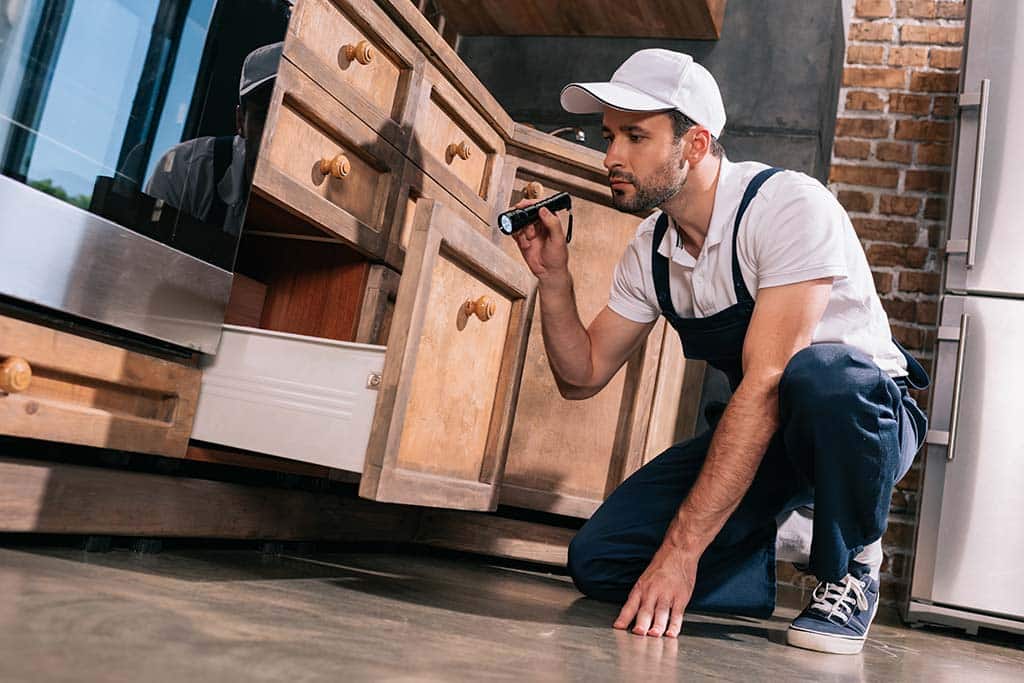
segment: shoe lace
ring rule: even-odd
[[[820,582],[812,594],[812,602],[810,609],[822,614],[831,621],[840,625],[845,625],[853,614],[854,609],[865,610],[869,607],[868,599],[864,591],[865,584],[851,575],[847,575],[840,583]]]

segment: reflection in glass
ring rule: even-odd
[[[0,173],[228,270],[232,267],[263,124],[290,9],[288,0],[0,0]],[[243,64],[262,81],[244,94],[245,80]]]

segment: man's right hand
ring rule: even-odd
[[[539,221],[532,223],[516,233],[514,237],[531,272],[542,281],[559,279],[568,276],[568,253],[564,230],[560,219],[553,213],[542,207],[539,216]],[[524,199],[516,204],[514,208],[525,208],[541,200],[530,200]]]

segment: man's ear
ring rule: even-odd
[[[684,142],[689,136],[689,143],[684,153],[683,157],[690,162],[692,167],[699,163],[710,152],[712,137],[710,131],[702,126],[695,126],[691,130],[688,136],[684,136]]]
[[[244,129],[244,113],[243,108],[241,104],[236,106],[235,114],[236,122],[236,130],[238,135],[244,137],[245,134]]]

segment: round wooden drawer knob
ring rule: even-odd
[[[529,199],[538,199],[542,197],[544,192],[544,186],[539,182],[535,181],[531,181],[524,186],[523,193],[524,198]]]
[[[496,312],[496,304],[486,296],[482,296],[475,300],[467,300],[464,305],[466,315],[470,316],[475,314],[481,321],[485,322],[494,316]]]
[[[11,357],[4,360],[0,365],[0,391],[8,393],[17,393],[22,392],[28,389],[31,383],[32,373],[30,365],[25,359],[18,357]]]
[[[343,46],[343,51],[346,58],[349,62],[356,61],[363,65],[368,65],[372,60],[374,55],[374,51],[371,45],[365,40],[361,40],[355,45],[347,44]]]
[[[335,178],[341,179],[349,175],[351,169],[351,165],[348,159],[343,155],[340,154],[332,158],[327,158],[321,159],[319,168],[321,173],[326,176],[331,176]]]
[[[447,155],[451,161],[456,157],[467,160],[471,157],[471,149],[466,141],[460,141],[462,142],[450,144],[447,149]]]

